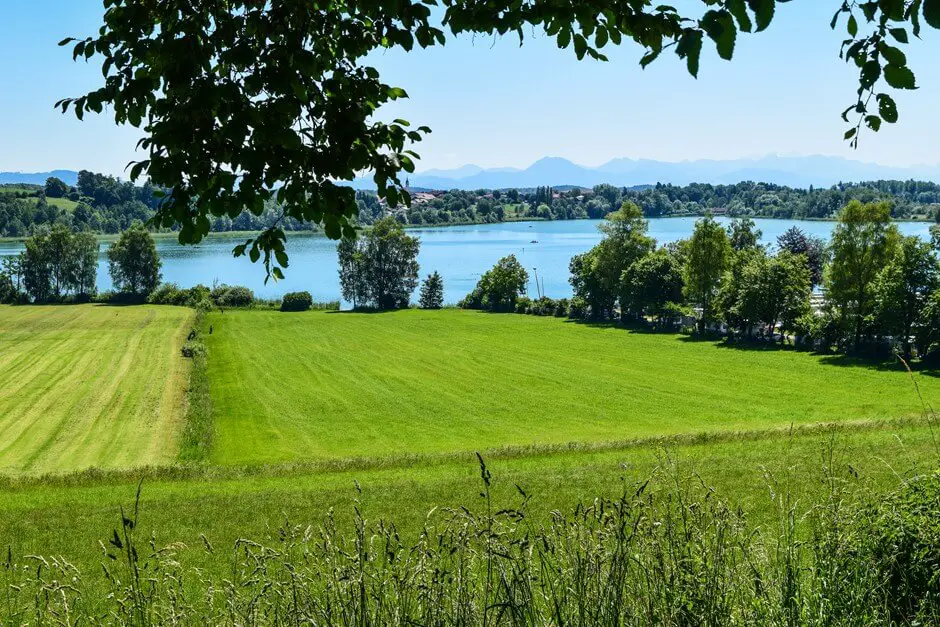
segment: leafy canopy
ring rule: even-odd
[[[379,194],[391,206],[411,202],[399,173],[414,171],[416,154],[408,147],[431,130],[426,127],[411,128],[407,121],[380,122],[374,114],[384,104],[407,96],[403,89],[385,84],[365,59],[376,50],[444,45],[448,34],[516,35],[522,43],[528,28],[541,30],[577,56],[605,60],[604,47],[632,40],[646,51],[640,63],[644,68],[668,49],[684,60],[691,75],[698,76],[704,40],[711,40],[720,58],[732,59],[739,33],[766,30],[783,0],[701,0],[702,10],[688,14],[654,0],[495,0],[483,3],[474,0],[326,1],[302,0],[104,0],[103,24],[96,36],[63,41],[78,59],[102,58],[103,86],[83,96],[61,100],[56,105],[78,117],[110,107],[116,122],[141,128],[146,136],[138,143],[148,157],[132,165],[131,179],[146,175],[154,185],[169,190],[152,222],[159,227],[179,226],[181,243],[198,243],[209,231],[212,217],[237,217],[244,208],[260,215],[267,200],[276,199],[286,218],[321,224],[330,238],[353,237],[356,208],[354,190],[336,183],[372,171]],[[848,35],[840,54],[859,68],[858,100],[843,113],[846,122],[853,111],[858,118],[845,137],[856,143],[862,124],[873,130],[898,120],[897,105],[884,88],[913,89],[916,81],[901,47],[920,32],[921,21],[940,28],[940,0],[837,1],[833,28],[843,21]],[[284,230],[276,224],[234,250],[256,261],[262,257],[269,274],[279,279],[287,262]]]

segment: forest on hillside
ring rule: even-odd
[[[551,188],[461,191],[411,190],[411,205],[390,209],[374,192],[356,191],[359,225],[369,225],[388,214],[407,225],[475,224],[530,219],[550,220],[599,219],[618,209],[625,200],[640,206],[645,217],[700,216],[708,212],[735,217],[761,217],[795,219],[833,219],[839,209],[855,199],[863,202],[888,201],[894,219],[940,219],[940,184],[916,181],[873,181],[858,183],[845,183],[823,189],[800,189],[771,184],[747,182],[730,185],[693,184],[685,186],[662,184],[627,189],[604,184],[588,188]],[[25,237],[61,224],[72,230],[106,234],[121,233],[136,221],[145,222],[154,216],[163,192],[149,183],[139,186],[113,177],[82,170],[74,187],[52,177],[43,185],[0,185],[0,237]],[[268,202],[259,216],[247,210],[235,217],[214,217],[211,228],[214,232],[258,231],[278,224],[287,231],[310,230],[314,227],[285,216],[276,203]]]

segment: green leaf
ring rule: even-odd
[[[940,29],[940,0],[923,0],[923,16],[928,25],[936,29]]]
[[[770,24],[773,19],[775,10],[775,0],[747,0],[747,4],[755,14],[757,27],[758,32],[765,30]]]
[[[850,36],[854,38],[858,32],[858,23],[856,18],[854,15],[850,15],[847,25],[847,31]]]
[[[865,121],[868,127],[877,133],[880,129],[882,121],[878,116],[873,115],[865,116]]]
[[[604,28],[599,28],[596,33],[595,38],[595,44],[596,48],[603,48],[608,41],[608,31]]]
[[[577,59],[579,60],[583,59],[587,50],[587,43],[585,39],[580,33],[574,35],[574,47]]]
[[[888,64],[900,66],[907,66],[907,59],[905,54],[898,48],[890,46],[882,41],[878,46],[878,50],[886,60]]]
[[[879,105],[879,114],[884,121],[892,124],[897,122],[899,117],[896,104],[893,98],[887,94],[878,94],[876,98]]]
[[[888,30],[889,32],[895,40],[901,43],[905,44],[909,43],[908,35],[906,29],[902,28],[893,28]]]
[[[728,0],[727,7],[737,21],[739,29],[744,32],[751,32],[753,25],[747,10],[746,5],[744,0]]]
[[[701,22],[702,27],[711,39],[715,42],[718,53],[721,58],[728,60],[732,58],[735,46],[736,30],[733,19],[730,13],[722,11],[709,11],[703,18]]]
[[[557,43],[558,47],[562,49],[567,48],[570,43],[571,37],[571,32],[569,28],[563,28],[558,34],[557,39]]]
[[[844,138],[846,140],[852,139],[856,134],[857,133],[857,129],[855,128],[851,128],[845,133]]]
[[[686,59],[688,71],[694,77],[698,76],[699,67],[703,36],[702,32],[691,29],[687,29],[680,38],[676,48],[676,53],[681,57]]]
[[[884,71],[884,78],[889,85],[897,89],[916,89],[916,81],[915,76],[911,70],[905,66],[901,66],[890,64],[885,66]]]

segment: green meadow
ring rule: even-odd
[[[230,311],[209,314],[208,372],[217,433],[211,461],[221,464],[265,463],[315,459],[468,451],[535,444],[594,443],[697,432],[722,432],[786,427],[792,424],[872,420],[918,416],[923,410],[909,375],[899,368],[791,351],[728,348],[724,343],[695,341],[686,336],[633,332],[612,326],[595,326],[554,318],[450,310],[432,311],[408,310],[376,314],[316,312],[289,314],[273,311]],[[940,398],[940,378],[914,375],[926,397]]]
[[[915,469],[937,466],[937,436],[925,420],[914,382],[928,400],[940,397],[940,380],[926,374],[909,374],[897,368],[785,350],[735,350],[716,343],[548,318],[446,310],[375,314],[241,310],[209,313],[200,323],[208,352],[203,376],[208,382],[213,430],[212,445],[204,463],[181,463],[178,456],[187,414],[190,363],[179,352],[195,320],[191,309],[117,306],[0,307],[0,469],[0,543],[17,555],[63,555],[93,577],[103,557],[102,546],[124,510],[129,512],[141,480],[140,525],[161,545],[176,542],[180,561],[224,577],[237,538],[276,542],[283,524],[318,525],[333,511],[341,527],[351,523],[356,500],[367,519],[394,520],[405,536],[445,517],[447,508],[482,507],[476,451],[482,452],[493,474],[495,503],[515,506],[522,487],[538,520],[601,496],[613,497],[652,476],[665,485],[677,475],[694,476],[749,512],[756,524],[774,522],[782,492],[808,504],[829,489],[823,471],[834,472],[847,491],[889,490]]]

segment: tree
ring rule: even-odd
[[[810,283],[810,272],[802,258],[787,251],[782,251],[773,257],[764,255],[753,257],[744,272],[744,286],[741,291],[742,309],[751,320],[763,322],[768,339],[772,339],[775,329],[780,325],[780,343],[784,342],[787,331],[792,331],[797,320],[802,316],[810,312],[809,298],[811,290]]]
[[[513,254],[500,259],[490,270],[483,274],[470,298],[478,302],[483,309],[494,311],[509,312],[514,311],[517,299],[526,292],[529,275]]]
[[[683,285],[682,268],[676,257],[663,247],[635,261],[622,273],[620,305],[637,316],[647,315],[654,316],[661,320],[674,308],[669,305],[681,304]]]
[[[66,196],[69,192],[69,186],[59,178],[53,177],[48,177],[45,183],[44,190],[45,196],[52,198],[61,198]]]
[[[421,287],[419,303],[421,308],[426,309],[439,309],[443,307],[443,281],[437,270],[427,277]]]
[[[684,273],[687,298],[701,307],[702,311],[699,321],[700,332],[704,332],[708,322],[714,319],[714,300],[721,286],[722,276],[728,267],[731,254],[731,246],[725,231],[709,213],[697,222],[688,247],[688,253]]]
[[[144,128],[146,158],[131,168],[131,179],[144,175],[170,191],[158,209],[157,224],[167,228],[178,224],[181,243],[199,242],[208,232],[214,216],[235,216],[244,208],[260,216],[267,200],[278,198],[288,218],[322,224],[329,238],[354,237],[353,221],[358,212],[354,189],[333,182],[352,179],[357,172],[372,171],[379,193],[393,207],[411,199],[398,175],[413,172],[416,154],[407,147],[428,133],[426,126],[411,130],[405,121],[381,122],[380,106],[407,96],[404,90],[384,84],[367,59],[381,49],[429,47],[445,44],[446,33],[515,34],[521,41],[530,28],[543,30],[562,48],[573,48],[575,56],[606,60],[603,47],[631,40],[645,49],[640,63],[645,68],[665,50],[676,52],[693,76],[698,76],[704,39],[712,40],[721,59],[732,59],[739,32],[763,31],[773,22],[778,0],[703,0],[686,14],[651,0],[609,0],[592,3],[492,2],[483,10],[471,0],[428,0],[298,3],[286,0],[233,0],[221,2],[110,0],[95,37],[62,40],[61,45],[73,45],[73,58],[102,57],[103,86],[81,97],[62,100],[57,105],[81,118],[88,112],[112,111],[116,122]],[[916,37],[923,23],[940,28],[936,0],[885,0],[863,3],[834,1],[833,29],[842,25],[849,33],[840,53],[859,68],[857,96],[842,116],[851,126],[845,138],[856,144],[862,127],[875,131],[898,120],[897,106],[888,89],[915,89],[915,78],[900,47],[908,41],[908,24]],[[271,273],[284,263],[284,231],[273,225],[235,252],[244,255],[248,245]]]
[[[45,243],[49,235],[39,234],[29,238],[25,242],[25,248],[22,261],[22,270],[24,290],[35,302],[45,302],[50,300],[53,294],[52,283],[52,270],[49,261],[48,248]]]
[[[778,248],[799,255],[803,255],[810,272],[811,284],[813,288],[822,284],[826,253],[825,244],[820,238],[807,236],[802,230],[794,225],[777,238]]]
[[[912,340],[917,323],[921,320],[924,308],[937,288],[940,277],[940,267],[930,245],[915,236],[903,238],[897,252],[879,274],[873,287],[876,305],[875,310],[877,326],[883,333],[893,336],[900,347],[905,358],[910,359],[912,355]]]
[[[58,300],[65,292],[69,291],[77,279],[78,262],[72,233],[69,229],[61,225],[56,225],[43,241],[46,251],[46,259],[49,265],[52,296]]]
[[[369,298],[368,287],[365,280],[365,268],[363,260],[363,243],[361,239],[353,239],[343,238],[337,246],[341,295],[344,300],[353,304],[354,309],[367,302]]]
[[[108,251],[109,269],[112,281],[117,289],[123,293],[138,296],[146,296],[156,288],[161,278],[160,270],[162,263],[157,253],[155,243],[152,237],[142,224],[136,222],[120,236],[110,247]]]
[[[73,288],[78,296],[90,296],[96,293],[96,285],[98,264],[99,246],[97,239],[93,234],[86,232],[73,234],[74,275],[73,280]]]
[[[851,333],[853,338],[852,346],[857,349],[861,344],[863,331],[873,308],[873,284],[878,273],[893,257],[900,241],[900,235],[895,225],[891,224],[890,207],[886,202],[865,204],[853,199],[839,214],[830,245],[832,257],[825,280],[829,303],[833,307],[843,327]]]
[[[406,235],[402,225],[394,217],[387,217],[378,221],[360,238],[342,240],[338,245],[340,280],[344,300],[353,301],[354,306],[367,305],[381,309],[391,309],[407,307],[412,293],[418,285],[418,267],[417,257],[420,246],[420,239]]]
[[[603,318],[613,315],[621,288],[623,272],[632,264],[654,249],[655,241],[646,235],[648,225],[639,207],[632,202],[624,202],[618,211],[608,214],[607,219],[598,227],[605,237],[593,248],[585,254],[573,258],[569,266],[571,274],[570,280],[575,296],[583,298],[590,303],[592,318]]]
[[[738,251],[754,248],[758,247],[762,235],[762,231],[756,228],[756,224],[752,219],[748,217],[732,219],[731,223],[728,228],[728,235],[732,249]]]

